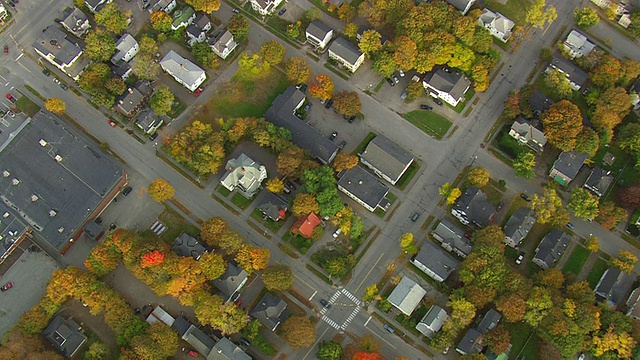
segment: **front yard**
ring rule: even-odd
[[[415,110],[403,115],[404,118],[419,129],[427,134],[432,136],[439,140],[442,139],[452,125],[451,121],[444,117],[431,111],[419,110]]]
[[[175,210],[165,205],[165,210],[158,216],[158,220],[168,228],[161,236],[162,241],[168,244],[173,244],[174,239],[184,232],[192,236],[197,236],[200,232],[197,227],[189,223]]]
[[[581,245],[577,245],[567,260],[562,270],[565,276],[577,276],[580,272],[584,265],[588,259],[591,252]]]

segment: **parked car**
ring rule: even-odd
[[[9,52],[9,48],[8,45],[4,45],[4,53],[6,56]]]
[[[290,181],[287,181],[286,184],[288,188],[292,190],[296,190],[296,186]]]
[[[425,104],[421,104],[420,107],[423,110],[429,111],[433,110],[433,107]]]
[[[243,345],[247,346],[251,346],[251,342],[247,339],[243,337],[239,339],[241,340],[240,341]]]
[[[113,120],[109,119],[108,118],[108,123],[111,127],[116,128],[117,126],[117,125]]]
[[[331,304],[326,301],[327,300],[321,299],[320,302],[323,307],[327,309],[331,308]]]
[[[306,84],[302,84],[300,88],[298,89],[302,92],[305,93],[308,87]]]
[[[64,91],[68,90],[67,84],[66,86],[64,83],[60,83],[60,87],[64,90],[66,90]]]
[[[238,9],[234,8],[233,7],[232,12],[233,12],[237,14],[239,14],[240,13]]]
[[[401,98],[402,100],[406,99],[407,95],[408,95],[406,90],[401,94]]]
[[[497,206],[496,211],[499,212],[501,211],[504,205],[505,204],[501,201],[500,201]]]
[[[392,327],[387,324],[383,324],[383,328],[389,332],[393,334],[395,331]]]
[[[158,137],[158,133],[154,133],[148,138],[152,141],[153,141]]]
[[[418,212],[414,212],[411,216],[410,219],[415,222],[419,218],[420,214]]]
[[[304,111],[308,112],[310,109],[312,105],[311,103],[307,103],[304,107]]]
[[[45,76],[49,76],[50,75],[50,71],[47,69],[43,69],[42,72]]]
[[[339,134],[335,131],[334,131],[329,138],[329,140],[333,141],[338,135]]]
[[[516,264],[519,265],[521,264],[525,256],[525,253],[523,252],[521,252],[518,256],[516,260],[515,261]]]
[[[398,72],[400,76],[400,77],[404,77],[405,76],[405,72],[404,74],[403,70],[398,70]]]
[[[124,195],[122,196],[127,196],[132,191],[132,187],[130,186],[129,186],[125,188],[122,193]]]
[[[391,86],[395,86],[395,83],[393,79],[389,78],[386,79],[386,80]]]
[[[398,76],[397,76],[394,74],[391,76],[393,80],[396,83],[394,84],[398,84],[399,83],[399,79]]]
[[[291,189],[289,189],[285,184],[283,189],[284,193],[289,194],[291,193]]]
[[[531,200],[531,198],[525,193],[521,193],[520,195],[522,199],[523,199],[528,202],[532,201]]]
[[[286,12],[286,9],[284,8],[282,9],[278,12],[278,15],[281,16]]]
[[[14,286],[13,282],[9,282],[7,283],[1,287],[0,288],[0,289],[2,292],[6,291],[10,289]]]
[[[343,149],[344,147],[345,145],[346,147],[346,141],[343,140],[339,145],[339,149]]]
[[[197,97],[201,94],[203,90],[202,88],[199,88],[193,93],[195,97]]]
[[[575,228],[575,226],[570,222],[569,222],[566,224],[567,228],[568,228],[572,230],[576,229]]]
[[[8,93],[7,92],[6,97],[7,99],[13,103],[15,103],[17,100],[14,96]]]
[[[355,121],[356,117],[355,115],[350,117],[349,117],[348,121],[349,123],[353,123]]]
[[[339,228],[332,234],[333,238],[336,238],[342,233],[341,228]]]
[[[331,107],[334,101],[333,99],[329,99],[325,104],[325,108],[328,109]]]
[[[52,79],[54,83],[59,84],[60,84],[59,78],[58,80],[55,76],[53,79]]]
[[[437,105],[442,106],[443,106],[443,102],[439,99],[438,98],[434,98],[433,100]]]

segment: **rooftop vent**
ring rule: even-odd
[[[64,231],[64,227],[61,227],[57,230],[61,235]]]
[[[10,176],[10,172],[6,170],[5,169],[2,173],[3,177],[6,178]]]
[[[16,186],[21,182],[16,178],[15,177],[12,181],[12,183],[15,187]]]
[[[357,183],[360,185],[364,184],[363,183],[361,180]]]
[[[56,211],[52,209],[52,210],[49,211],[49,216],[53,218],[54,217],[57,215],[57,211]]]
[[[31,200],[32,202],[36,202],[38,200],[38,196],[34,194],[31,195]]]
[[[62,161],[62,157],[60,155],[56,155],[54,158],[57,162],[61,162]]]
[[[40,139],[39,142],[39,144],[43,147],[47,145],[47,143],[44,139]]]
[[[58,43],[57,39],[50,39],[49,43],[53,46],[57,46],[58,44]]]

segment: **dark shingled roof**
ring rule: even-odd
[[[267,191],[261,198],[257,207],[261,212],[271,219],[275,221],[280,219],[281,211],[286,211],[288,207],[288,201],[280,196]]]
[[[197,260],[206,252],[206,248],[195,238],[183,232],[179,236],[174,239],[174,243],[170,249],[181,256],[188,257],[192,257]]]
[[[328,50],[332,52],[338,56],[346,61],[351,64],[355,64],[362,54],[358,48],[358,47],[354,45],[343,37],[339,37],[333,41]]]
[[[495,207],[487,201],[487,195],[478,188],[469,186],[456,202],[453,209],[461,213],[465,213],[469,221],[481,227],[487,226],[490,224],[495,211]]]
[[[581,168],[588,157],[588,154],[584,153],[580,153],[573,151],[567,152],[562,152],[554,163],[553,168],[570,179],[575,178]]]
[[[595,292],[599,300],[604,300],[608,301],[615,306],[622,304],[625,300],[627,295],[633,284],[635,277],[625,273],[619,269],[615,268],[609,268],[602,276],[595,290]]]
[[[79,45],[68,40],[66,34],[61,30],[53,26],[49,26],[43,31],[39,37],[33,44],[34,47],[44,55],[51,54],[55,57],[54,61],[60,65],[64,64],[69,65],[73,59],[75,59],[82,51]]]
[[[576,84],[580,87],[582,87],[589,77],[588,73],[587,73],[577,66],[570,61],[561,56],[554,55],[550,65],[555,68],[562,71],[567,77],[570,81]]]
[[[63,354],[68,358],[72,357],[87,339],[79,330],[80,326],[70,318],[66,320],[59,315],[53,318],[43,332],[43,336],[52,344],[54,348]]]
[[[450,94],[453,98],[458,99],[464,96],[465,92],[471,84],[470,80],[466,77],[463,73],[443,67],[437,67],[437,68],[425,74],[424,81],[433,87],[439,90]]]
[[[285,320],[288,313],[286,310],[287,304],[280,298],[270,293],[266,293],[254,308],[251,310],[250,315],[260,321],[264,326],[272,331],[276,329],[281,322]]]
[[[355,167],[344,172],[337,185],[341,187],[371,207],[375,209],[378,205],[382,203],[390,188],[380,182],[377,177],[369,173],[363,168],[359,166],[355,166]]]
[[[533,259],[534,262],[540,266],[545,265],[549,269],[555,262],[561,258],[569,243],[571,238],[570,235],[559,230],[554,229],[543,238],[536,249],[536,254]]]
[[[446,280],[451,273],[459,266],[460,262],[450,255],[445,252],[430,241],[426,241],[422,245],[420,250],[411,261],[414,262],[418,262],[442,278]]]
[[[506,237],[511,239],[516,247],[520,244],[528,234],[536,220],[535,214],[532,209],[525,207],[520,207],[508,220],[503,229]]]
[[[482,319],[480,323],[476,329],[481,333],[484,334],[489,331],[495,328],[498,324],[502,317],[502,315],[497,311],[493,309],[489,309]]]
[[[610,172],[599,167],[595,167],[590,174],[585,183],[584,186],[586,188],[596,195],[600,197],[607,191],[614,179]]]
[[[247,272],[239,267],[232,263],[228,263],[227,269],[223,275],[219,278],[212,281],[213,285],[223,293],[226,298],[230,298],[235,292],[238,288],[241,283],[245,281],[248,277]]]
[[[455,350],[464,355],[471,354],[477,354],[482,350],[482,346],[479,344],[482,337],[481,333],[474,329],[469,329],[465,334],[457,346]]]
[[[363,163],[371,168],[376,169],[390,178],[397,181],[409,164],[413,161],[414,157],[408,153],[398,145],[387,138],[379,135],[374,138],[360,155]]]

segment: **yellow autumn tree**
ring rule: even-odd
[[[56,114],[60,114],[64,112],[66,109],[66,103],[62,100],[58,98],[49,98],[45,103],[45,107],[47,110]]]
[[[272,193],[274,193],[278,194],[283,192],[284,190],[284,184],[280,178],[274,178],[269,180],[268,180],[266,184],[266,189]]]
[[[165,179],[158,178],[151,183],[148,188],[148,192],[152,199],[158,202],[162,202],[171,199],[175,194],[175,190]]]

